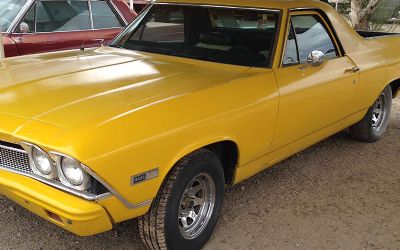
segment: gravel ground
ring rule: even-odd
[[[340,133],[330,138],[227,191],[226,199],[220,220],[215,234],[205,249],[400,249],[400,97],[395,102],[390,127],[384,139],[374,144],[364,144],[350,140],[345,132]],[[133,221],[117,225],[113,231],[91,237],[81,238],[64,231],[17,206],[0,196],[0,249],[144,249],[135,228],[137,222]]]

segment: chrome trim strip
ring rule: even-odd
[[[79,162],[82,168],[89,174],[104,186],[113,195],[122,203],[127,207],[130,209],[132,209],[144,206],[149,204],[153,201],[151,200],[145,201],[141,203],[137,204],[133,204],[129,202],[121,195],[110,185],[105,181],[101,178],[93,171],[88,167],[75,158],[65,154],[58,152],[54,151],[50,151],[49,154],[52,155],[56,155],[73,159],[78,162]],[[98,198],[99,200],[99,197],[95,197]]]
[[[111,10],[112,8],[113,12],[117,12],[118,16],[121,18],[124,23],[124,27],[125,27],[129,24],[128,23],[126,19],[122,13],[116,6],[113,1],[107,1],[107,3],[110,3],[112,7]]]
[[[34,35],[37,31],[37,24],[38,22],[37,15],[38,17],[37,12],[37,1],[31,8],[33,7],[34,9],[34,23],[35,21],[34,26]],[[21,23],[25,20],[21,20],[20,24]],[[31,9],[28,10],[28,11],[29,12]]]
[[[124,198],[121,194],[117,192],[114,188],[101,178],[89,168],[83,164],[81,162],[81,166],[91,175],[105,187],[109,190],[111,194],[112,194],[119,200],[127,207],[130,209],[138,208],[152,203],[153,200],[144,201],[144,202],[137,204],[135,204],[131,203]]]
[[[120,49],[121,45],[119,44],[125,37],[125,36],[129,35],[136,30],[151,9],[151,7],[154,5],[147,5],[138,15],[131,23],[116,36],[110,45],[112,46],[119,47]]]
[[[42,34],[47,34],[60,33],[77,32],[97,31],[108,30],[116,29],[120,29],[122,30],[125,28],[121,27],[110,27],[112,28],[98,29],[80,30],[62,31],[44,32],[26,33],[22,33],[23,36],[31,35]],[[17,35],[21,35],[18,33],[13,32],[12,34]]]
[[[11,147],[5,146],[0,144],[0,148],[1,148],[17,152],[25,154],[29,155],[28,154],[25,150],[21,149],[19,149]]]
[[[91,0],[88,0],[89,15],[90,19],[90,24],[92,31],[94,27],[93,17],[92,6]]]
[[[236,6],[228,5],[217,5],[207,4],[187,3],[180,3],[168,2],[164,2],[160,1],[162,2],[155,2],[151,4],[158,5],[173,5],[192,6],[196,6],[214,8],[220,8],[235,9],[248,10],[263,11],[276,12],[280,12],[283,10],[281,9],[277,9],[257,7]]]
[[[387,34],[378,36],[364,37],[362,35],[358,34],[359,35],[364,39],[368,40],[375,39],[383,38],[394,37],[399,37],[400,35],[400,33],[390,33],[392,34]]]
[[[113,196],[110,192],[106,193],[103,194],[99,195],[98,194],[96,201],[104,200],[105,199],[109,198]]]
[[[29,177],[36,180],[53,187],[80,197],[90,201],[96,201],[98,200],[98,196],[85,192],[79,192],[68,188],[63,185],[61,185],[55,181],[42,177],[32,174],[22,172],[7,168],[1,167],[0,165],[0,169],[9,172],[24,176]]]

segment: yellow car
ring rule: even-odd
[[[318,1],[258,0],[223,0],[165,0],[149,5],[131,25],[118,36],[110,47],[11,58],[0,61],[0,193],[48,221],[81,236],[97,234],[111,229],[113,224],[139,217],[139,233],[149,249],[199,249],[208,241],[217,222],[223,199],[225,186],[233,185],[331,135],[350,126],[350,136],[363,142],[373,142],[382,137],[388,125],[392,99],[398,94],[400,85],[400,38],[394,36],[372,37],[380,34],[357,33],[330,7]]]

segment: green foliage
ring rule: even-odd
[[[400,9],[400,0],[382,0],[378,7],[371,17],[370,20],[371,22],[382,23],[387,22],[388,19],[396,15]]]
[[[393,22],[389,22],[389,19],[393,17],[398,18],[399,18],[400,4],[400,0],[382,0],[375,12],[373,13],[369,19],[370,25],[370,29],[375,31],[379,31],[392,32],[396,31],[399,24],[399,20],[394,20]]]
[[[338,11],[340,14],[347,15],[349,14],[351,7],[351,3],[349,2],[345,3],[340,3],[338,6]]]

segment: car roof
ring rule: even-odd
[[[237,7],[252,8],[281,9],[285,9],[308,8],[319,8],[324,9],[328,5],[318,0],[258,0],[229,0],[231,1],[223,0],[162,0],[158,1],[155,1],[155,3],[170,3],[189,4],[212,5],[233,6]]]

